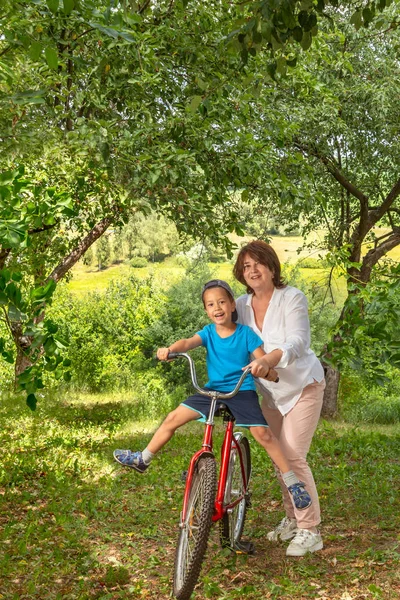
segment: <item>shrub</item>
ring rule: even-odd
[[[78,298],[72,295],[65,289],[58,294],[55,302],[49,313],[59,325],[60,333],[70,341],[68,354],[71,361],[72,383],[80,388],[95,391],[126,388],[132,385],[135,372],[140,372],[145,368],[146,358],[140,349],[148,329],[163,313],[165,297],[155,284],[152,278],[138,280],[133,275],[122,281],[113,281],[104,294],[92,293],[83,298]]]
[[[130,261],[130,266],[134,268],[142,268],[147,266],[148,264],[148,262],[146,258],[145,257],[137,256],[135,257],[133,257]]]
[[[339,393],[339,410],[342,417],[347,421],[354,424],[363,423],[390,424],[400,423],[400,387],[399,383],[398,370],[394,369],[388,369],[388,376],[391,380],[384,386],[372,385],[364,379],[356,372],[346,372],[342,375]]]
[[[313,269],[323,269],[327,268],[327,264],[325,260],[322,258],[305,257],[307,258],[298,259],[297,264],[300,268]]]

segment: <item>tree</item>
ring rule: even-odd
[[[83,257],[83,264],[87,266],[91,266],[93,263],[94,257],[92,247],[90,247],[86,252]]]
[[[261,180],[270,152],[263,148],[258,154],[250,148],[246,120],[253,115],[247,102],[237,103],[242,83],[249,74],[245,66],[249,56],[256,57],[265,42],[274,55],[268,70],[270,79],[282,68],[278,65],[295,63],[286,53],[286,41],[309,38],[314,32],[314,16],[332,3],[291,2],[277,7],[273,0],[235,4],[210,0],[205,3],[167,0],[117,3],[69,0],[37,0],[33,2],[2,0],[0,55],[1,82],[0,113],[2,152],[1,166],[5,171],[4,199],[13,198],[13,213],[2,213],[4,234],[0,255],[4,278],[6,324],[13,306],[21,305],[9,327],[16,350],[16,374],[24,373],[30,398],[34,394],[40,360],[48,358],[55,344],[45,346],[43,334],[36,328],[46,323],[45,307],[56,284],[110,226],[119,228],[133,214],[155,212],[173,220],[180,234],[209,239],[210,243],[221,243],[229,253],[231,246],[226,234],[233,231],[242,232],[235,204],[235,192]],[[31,302],[22,299],[38,292],[39,308],[27,314]],[[366,2],[362,17],[365,26],[370,22],[368,9],[375,4]],[[250,75],[252,82],[247,98],[258,91],[258,82]],[[69,198],[64,211],[51,198]],[[25,165],[24,184],[20,189],[22,178],[19,165]],[[14,286],[21,294],[21,301],[13,296]]]
[[[98,266],[99,271],[103,269],[107,264],[110,258],[111,252],[109,239],[107,235],[102,235],[96,244],[96,255]]]
[[[294,227],[301,222],[304,235],[314,229],[326,228],[327,234],[322,246],[330,250],[332,262],[340,267],[346,275],[349,296],[324,355],[327,364],[328,380],[326,399],[332,398],[332,405],[325,412],[334,413],[339,372],[332,368],[349,360],[354,367],[370,369],[372,353],[365,353],[355,342],[357,330],[366,340],[365,313],[372,298],[373,286],[368,287],[375,269],[383,270],[380,261],[392,249],[400,244],[400,183],[398,166],[400,157],[399,68],[397,53],[400,41],[399,30],[392,26],[394,12],[383,13],[377,28],[355,30],[346,25],[345,18],[338,10],[332,17],[332,27],[319,35],[313,46],[313,52],[305,54],[295,69],[284,77],[277,74],[277,85],[272,87],[268,81],[259,85],[259,99],[252,102],[252,122],[253,150],[265,146],[270,148],[269,159],[278,176],[271,178],[271,170],[266,171],[263,181],[258,181],[246,192],[258,196],[260,208],[280,214],[280,222]],[[370,335],[370,344],[374,344],[374,370],[379,377],[386,360],[398,363],[398,335],[393,323],[386,329],[379,320],[381,331]],[[386,275],[397,276],[396,268]],[[384,297],[380,289],[380,304]],[[390,286],[386,285],[389,298]]]
[[[112,245],[113,263],[118,263],[122,261],[124,257],[124,243],[123,236],[122,232],[119,230],[114,233],[112,239]]]
[[[205,84],[198,73],[207,74],[221,89],[238,66],[238,56],[228,54],[219,66],[220,73],[213,77],[224,20],[218,27],[206,7],[196,5],[197,18],[190,21],[185,6],[162,2],[149,8],[148,4],[127,10],[120,4],[111,11],[108,3],[37,1],[17,3],[3,2],[2,29],[4,34],[0,42],[2,108],[1,113],[2,132],[3,206],[11,201],[11,209],[2,211],[1,267],[3,267],[4,318],[17,352],[12,352],[6,339],[2,341],[5,358],[15,361],[16,374],[34,406],[36,389],[41,386],[40,365],[59,368],[62,362],[60,356],[50,360],[51,352],[58,352],[56,338],[46,345],[46,338],[56,334],[55,326],[45,320],[45,309],[58,282],[110,226],[119,227],[133,214],[149,214],[152,208],[174,220],[181,235],[206,235],[215,242],[222,240],[228,250],[227,232],[240,229],[227,185],[235,158],[234,148],[221,154],[212,151],[213,143],[220,144],[225,135],[207,116]],[[203,49],[205,30],[210,41]],[[224,212],[218,211],[218,206],[225,206]],[[17,166],[25,163],[25,171]]]
[[[147,216],[139,215],[131,218],[129,222],[124,228],[122,233],[128,243],[130,258],[133,256],[142,256],[154,262],[171,255],[178,245],[179,241],[177,230],[174,224],[162,217],[158,217],[154,212]]]

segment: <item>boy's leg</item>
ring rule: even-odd
[[[286,488],[289,492],[295,506],[299,510],[303,510],[307,508],[311,505],[312,501],[310,496],[304,487],[304,483],[300,482],[296,474],[291,470],[288,462],[282,450],[278,441],[268,427],[257,426],[255,427],[249,427],[250,431],[254,437],[265,449],[279,470]]]
[[[175,410],[168,414],[164,421],[156,431],[147,447],[142,451],[133,452],[130,450],[115,450],[113,454],[116,461],[121,464],[132,468],[140,472],[144,472],[149,465],[154,455],[170,440],[177,428],[192,420],[198,419],[201,415],[195,411],[185,406],[180,405]]]
[[[281,449],[278,441],[269,427],[257,426],[248,428],[258,443],[262,445],[269,455],[272,460],[282,473],[287,473],[290,469],[289,464],[284,455]]]
[[[152,454],[156,454],[171,438],[177,429],[192,420],[198,419],[201,415],[195,411],[185,406],[180,405],[176,409],[169,413],[159,428],[157,429],[147,447],[147,448]]]

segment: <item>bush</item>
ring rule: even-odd
[[[305,257],[307,258],[299,259],[297,262],[298,267],[308,269],[324,269],[328,267],[326,260],[325,260],[321,258]]]
[[[135,257],[133,257],[130,261],[130,266],[134,268],[142,268],[147,266],[148,264],[148,262],[146,258],[145,257],[137,256]]]
[[[163,313],[166,298],[154,283],[152,278],[138,280],[133,275],[126,279],[112,282],[104,294],[92,293],[83,298],[78,298],[72,295],[65,289],[58,294],[49,314],[59,325],[60,333],[70,341],[68,353],[71,362],[72,384],[82,389],[93,391],[116,389],[124,389],[132,386],[136,373],[146,369],[146,358],[141,351],[141,346],[146,338],[146,334],[149,328]]]
[[[400,423],[400,387],[398,373],[397,369],[388,370],[388,376],[392,379],[384,386],[374,386],[364,379],[357,372],[346,372],[342,375],[339,393],[339,410],[341,415],[346,421],[356,424],[360,423],[393,424]]]
[[[83,298],[74,296],[61,286],[57,291],[57,296],[48,316],[58,323],[60,334],[69,340],[68,356],[71,361],[72,387],[94,392],[112,390],[133,389],[143,401],[138,406],[138,417],[155,416],[172,409],[192,390],[188,366],[184,360],[160,364],[153,360],[157,348],[167,346],[177,339],[190,337],[208,323],[201,299],[202,285],[213,276],[206,264],[200,263],[197,268],[172,287],[164,294],[152,278],[138,279],[132,275],[126,279],[112,282],[104,293],[92,293]],[[205,354],[203,347],[194,351],[200,386],[206,382]]]

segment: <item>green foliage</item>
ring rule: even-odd
[[[148,369],[146,359],[140,350],[148,341],[148,333],[154,322],[158,320],[165,304],[165,296],[157,287],[152,279],[136,279],[133,275],[120,281],[113,281],[104,294],[93,293],[83,298],[77,298],[71,295],[65,290],[58,296],[56,304],[51,309],[51,317],[58,322],[60,331],[69,339],[69,348],[68,355],[71,362],[72,383],[80,389],[93,390],[126,389],[132,385],[137,374]],[[149,359],[153,355],[149,351]]]
[[[82,260],[83,264],[88,266],[92,265],[94,260],[94,256],[93,249],[90,247],[86,252],[83,257]]]
[[[136,256],[130,260],[130,263],[131,267],[136,268],[142,268],[147,266],[148,264],[148,262],[146,258],[141,256]]]
[[[400,284],[400,265],[389,263],[385,268],[384,264],[376,270],[368,287],[358,284],[352,284],[343,313],[333,329],[333,336],[340,336],[341,344],[336,344],[332,340],[328,345],[326,351],[328,360],[337,365],[342,366],[348,365],[355,370],[362,372],[364,376],[377,383],[383,385],[387,380],[388,367],[393,366],[397,368],[400,366],[400,296],[399,292]]]
[[[336,323],[341,311],[341,306],[338,306],[332,299],[329,293],[329,280],[327,276],[312,283],[301,276],[300,268],[304,265],[302,260],[293,265],[283,264],[282,273],[284,279],[288,284],[298,288],[306,295],[308,303],[311,335],[312,348],[319,357],[324,353],[326,345],[330,340],[331,336],[332,328]]]
[[[321,258],[306,257],[306,258],[299,259],[298,264],[299,267],[304,269],[325,269],[329,266],[325,260]]]
[[[111,251],[109,239],[107,235],[103,235],[96,243],[95,250],[96,257],[98,265],[98,270],[100,270],[106,266],[109,262],[111,254]]]
[[[346,371],[341,378],[339,397],[339,407],[341,416],[348,422],[356,424],[360,423],[383,424],[396,424],[400,423],[400,394],[399,373],[398,369],[387,369],[386,373],[388,381],[384,386],[371,385],[369,381],[361,377],[360,374],[354,371]]]
[[[179,238],[175,225],[161,216],[158,216],[153,212],[146,216],[138,214],[132,217],[127,225],[121,230],[121,235],[127,246],[129,258],[134,257],[142,257],[153,262],[162,260],[171,255],[178,248]]]
[[[293,67],[297,64],[298,45],[305,52],[311,47],[314,38],[318,38],[321,25],[332,24],[332,13],[338,9],[338,0],[319,0],[315,2],[299,0],[293,0],[289,2],[277,2],[273,0],[263,0],[259,2],[240,2],[236,4],[236,19],[235,23],[237,27],[228,37],[232,44],[241,54],[243,63],[247,65],[251,58],[264,51],[269,49],[270,59],[266,67],[271,78],[282,77],[286,74],[288,67]],[[379,14],[391,5],[391,0],[380,0],[379,2],[371,1],[364,2],[362,6],[354,5],[355,13],[351,9],[340,7],[346,18],[357,30],[363,27],[367,28],[376,21],[378,28],[382,26]]]

